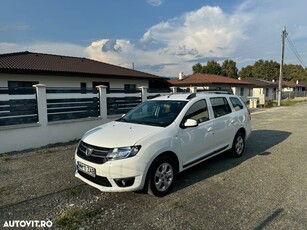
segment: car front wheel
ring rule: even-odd
[[[147,189],[148,193],[159,197],[165,196],[167,194],[171,191],[176,174],[175,164],[171,157],[167,156],[163,155],[165,156],[158,157],[152,164],[149,170],[147,180]]]

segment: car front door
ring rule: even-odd
[[[179,130],[178,136],[181,144],[183,164],[183,168],[190,166],[199,161],[203,159],[206,155],[210,154],[214,147],[214,143],[213,122],[209,118],[209,113],[206,101],[204,99],[199,101],[198,101],[190,107],[185,116],[181,124],[181,128]],[[197,121],[198,125],[195,127],[184,127],[183,125],[187,119],[193,119]]]

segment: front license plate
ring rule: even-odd
[[[93,177],[97,176],[96,175],[96,171],[95,168],[89,166],[82,163],[78,161],[77,164],[77,169]]]

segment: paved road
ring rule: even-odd
[[[277,108],[256,112],[252,116],[252,125],[253,131],[246,148],[245,155],[238,159],[231,158],[226,154],[216,157],[181,174],[171,194],[162,198],[153,197],[146,194],[134,193],[101,193],[97,190],[88,186],[73,178],[73,172],[74,168],[71,154],[75,146],[47,153],[44,158],[35,153],[17,157],[11,160],[15,165],[23,165],[27,178],[22,179],[23,173],[20,169],[16,174],[9,168],[10,161],[0,163],[0,197],[0,227],[5,220],[20,219],[34,220],[50,218],[54,220],[62,213],[70,209],[79,210],[84,210],[92,215],[79,216],[79,221],[74,227],[88,229],[231,229],[307,229],[307,103],[303,103],[288,107]],[[14,184],[8,179],[13,177],[21,186],[17,193],[17,188],[10,193],[5,190],[1,192],[1,184],[6,183],[7,189]],[[33,163],[27,168],[26,159],[39,165],[42,159],[47,166],[35,168]],[[31,180],[31,171],[34,179]]]

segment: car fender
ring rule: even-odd
[[[171,152],[175,154],[177,156],[179,165],[178,166],[179,171],[180,169],[182,164],[181,153],[180,143],[177,136],[178,125],[176,123],[172,123],[168,128],[163,130],[164,131],[157,132],[143,139],[136,143],[136,145],[146,146],[146,149],[142,149],[142,151],[139,156],[140,157],[141,157],[145,164],[145,172],[147,172],[149,168],[152,163],[158,156],[167,152]]]

